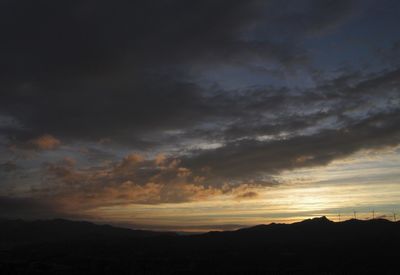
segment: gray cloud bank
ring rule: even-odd
[[[14,207],[12,196],[37,197],[59,211],[74,211],[73,203],[83,208],[130,203],[162,203],[200,200],[212,195],[230,194],[239,199],[257,198],[256,187],[278,184],[273,178],[283,171],[306,167],[325,165],[363,149],[377,149],[400,144],[400,69],[394,65],[379,67],[372,72],[361,67],[357,70],[338,69],[328,77],[320,77],[317,72],[327,70],[323,67],[315,68],[315,56],[304,44],[310,39],[321,39],[360,15],[369,6],[358,1],[179,1],[120,1],[112,4],[108,1],[33,1],[17,0],[0,2],[0,28],[4,42],[0,54],[0,145],[3,155],[0,159],[0,178],[15,180],[9,175],[25,168],[18,162],[25,157],[31,159],[24,172],[40,174],[41,183],[20,193],[1,190],[4,213]],[[218,83],[209,83],[193,76],[221,68],[240,68],[251,71],[255,66],[268,67],[265,77],[279,73],[312,75],[314,84],[287,85],[284,80],[270,85],[256,85],[242,89],[228,90]],[[28,209],[45,209],[47,205],[16,198],[16,203]],[[91,144],[87,149],[71,151],[75,144]],[[144,157],[142,152],[150,152],[157,157]],[[86,166],[78,165],[81,158],[86,158]],[[126,151],[125,157],[117,159],[122,149]],[[127,150],[141,153],[129,154]]]

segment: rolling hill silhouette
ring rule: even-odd
[[[399,274],[400,223],[381,219],[363,221],[354,219],[338,223],[330,221],[325,216],[291,224],[279,224],[259,225],[234,231],[212,232],[197,235],[185,236],[169,233],[125,229],[110,226],[64,220],[35,221],[7,220],[0,221],[0,274],[371,274]]]
[[[91,241],[111,239],[122,240],[132,238],[154,237],[161,235],[175,235],[175,233],[165,232],[160,232],[141,230],[131,230],[131,229],[115,227],[110,225],[99,225],[83,221],[71,221],[63,219],[55,219],[51,220],[26,221],[20,220],[0,220],[0,244],[5,245],[12,245],[47,242],[74,241],[81,240],[86,241],[91,240]]]

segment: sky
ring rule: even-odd
[[[400,35],[400,2],[396,0],[265,0],[141,1],[137,0],[105,1],[86,0],[54,1],[2,0],[0,4],[0,31],[2,38],[0,53],[0,218],[40,219],[61,218],[92,221],[145,229],[193,231],[228,230],[262,223],[298,221],[307,218],[325,215],[335,221],[353,218],[368,219],[373,216],[392,219],[395,212],[400,217]]]

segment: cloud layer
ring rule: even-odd
[[[48,0],[37,2],[18,0],[0,2],[0,28],[4,43],[0,55],[0,179],[4,182],[0,187],[1,203],[9,206],[15,203],[26,209],[45,209],[51,204],[56,214],[118,204],[154,204],[199,201],[223,195],[240,200],[257,198],[259,188],[279,184],[278,176],[283,172],[306,167],[324,166],[362,150],[376,150],[400,144],[400,65],[397,61],[399,40],[392,23],[398,19],[389,12],[400,8],[390,1],[323,1],[226,1],[121,1],[112,4],[108,1],[79,0],[62,3]],[[381,40],[371,41],[372,34],[380,34]]]

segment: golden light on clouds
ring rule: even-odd
[[[101,207],[91,209],[86,213],[99,219],[112,220],[116,223],[146,228],[156,227],[173,230],[206,231],[212,229],[236,228],[263,223],[280,222],[292,222],[312,217],[325,215],[333,220],[337,220],[340,213],[342,219],[348,219],[353,217],[353,210],[359,212],[358,218],[369,218],[373,209],[377,215],[390,217],[392,213],[400,206],[394,202],[400,202],[400,184],[397,180],[400,172],[397,166],[387,167],[386,162],[400,161],[400,157],[395,151],[387,151],[378,153],[364,152],[354,157],[335,162],[328,166],[324,167],[303,169],[284,173],[281,178],[287,182],[278,186],[258,187],[248,187],[244,190],[227,193],[215,193],[206,195],[198,200],[179,203],[164,203],[151,205],[135,204]],[[365,168],[370,166],[375,168],[368,171]],[[381,164],[384,168],[380,169]]]

